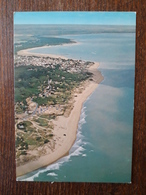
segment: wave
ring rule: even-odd
[[[55,173],[49,173],[46,175],[53,176],[59,176]]]
[[[85,121],[86,116],[85,111],[86,113],[86,108],[84,105],[81,111],[80,119],[78,125],[77,137],[75,142],[69,152],[69,155],[64,157],[60,159],[56,162],[50,165],[45,168],[42,168],[34,172],[32,176],[29,175],[31,174],[28,174],[22,177],[17,178],[18,181],[34,181],[35,178],[39,177],[39,176],[41,173],[50,172],[46,174],[48,175],[46,176],[55,176],[53,177],[59,176],[55,173],[54,172],[55,170],[59,170],[62,165],[63,167],[64,163],[66,163],[71,161],[71,157],[75,157],[80,155],[85,157],[87,155],[83,153],[85,150],[84,146],[87,144],[84,140],[84,136],[82,134],[82,130],[81,132],[82,126],[82,125],[86,123],[86,119]]]

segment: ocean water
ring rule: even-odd
[[[64,46],[58,46],[47,48],[35,49],[30,52],[39,53],[58,54],[70,58],[100,62],[100,66],[99,69],[104,77],[104,80],[99,84],[97,88],[84,104],[82,110],[78,127],[77,139],[70,151],[68,156],[64,157],[53,164],[44,168],[42,168],[17,179],[18,180],[36,181],[67,182],[101,182],[124,183],[131,182],[132,150],[133,128],[134,89],[135,61],[135,33],[98,33],[100,34],[69,35],[64,36],[79,42],[79,44]]]

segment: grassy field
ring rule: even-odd
[[[35,149],[51,141],[54,135],[53,134],[53,125],[50,120],[52,119],[50,115],[50,119],[45,119],[38,117],[33,119],[33,123],[34,121],[37,126],[34,126],[31,121],[24,121],[17,124],[17,130],[15,143],[16,149],[16,158],[18,161],[19,163],[19,157],[22,156],[27,156],[27,159],[30,160],[27,155],[29,150]]]

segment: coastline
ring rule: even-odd
[[[23,165],[16,167],[16,177],[21,176],[38,169],[42,167],[45,167],[53,163],[62,157],[67,155],[68,154],[70,149],[74,143],[76,139],[76,135],[78,127],[78,123],[80,118],[81,111],[83,104],[86,100],[94,91],[97,87],[99,83],[103,80],[103,76],[101,74],[97,69],[99,65],[96,61],[93,65],[88,68],[88,71],[92,73],[93,75],[92,80],[90,80],[86,81],[82,87],[83,89],[82,93],[73,93],[73,108],[70,113],[68,117],[62,116],[58,116],[57,120],[54,121],[54,134],[58,137],[62,137],[62,142],[60,143],[57,139],[54,151],[48,154],[41,156],[37,159],[33,161],[31,161]],[[29,52],[30,49],[26,49],[28,50],[24,50],[20,51],[18,55],[21,55],[21,53],[24,55],[29,55],[34,56],[34,54]],[[52,55],[48,54],[36,54],[36,56],[45,56],[51,57]],[[53,58],[59,58],[60,56],[56,55],[54,55],[53,54]],[[63,56],[60,57],[64,59],[66,58]]]
[[[69,59],[66,57],[61,55],[49,54],[32,53],[31,51],[35,49],[43,48],[47,48],[59,46],[70,46],[77,45],[81,44],[78,42],[74,42],[76,43],[68,43],[57,45],[46,46],[38,47],[31,48],[18,51],[17,54],[18,55],[25,56],[29,56],[44,57],[58,58],[65,59]]]

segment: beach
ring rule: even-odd
[[[44,57],[58,58],[65,59],[69,59],[65,57],[66,56],[51,54],[44,54],[31,52],[32,50],[40,48],[40,49],[53,47],[57,47],[58,45],[54,45],[50,46],[45,46],[32,48],[18,51],[17,54],[18,55],[25,56],[29,56]],[[74,42],[76,43],[68,43],[59,45],[60,46],[75,46],[81,44],[78,42]]]
[[[76,135],[78,127],[78,124],[81,112],[82,106],[83,104],[90,95],[94,92],[98,85],[103,79],[103,77],[100,72],[96,69],[99,67],[99,63],[95,62],[93,65],[88,68],[88,71],[92,73],[93,74],[92,79],[86,81],[79,87],[83,90],[79,91],[76,91],[72,93],[72,109],[70,113],[66,116],[58,116],[56,120],[53,121],[54,125],[54,129],[53,132],[55,136],[55,145],[50,149],[49,150],[46,146],[46,150],[45,154],[40,155],[36,160],[33,160],[17,167],[16,169],[16,173],[17,177],[33,171],[51,164],[56,161],[62,157],[67,155],[68,154],[70,149],[74,143],[76,139]],[[63,56],[54,55],[46,54],[39,54],[29,53],[30,49],[26,50],[18,51],[18,55],[25,55],[42,56],[47,57],[45,56],[56,58],[66,58]]]

